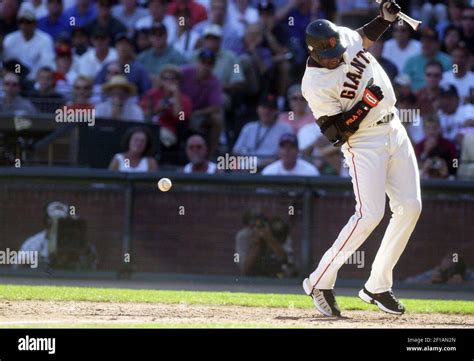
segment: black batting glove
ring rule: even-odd
[[[380,5],[380,16],[384,19],[390,22],[393,22],[397,20],[398,14],[401,10],[401,7],[397,4],[395,0],[384,0]]]

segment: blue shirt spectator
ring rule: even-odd
[[[48,15],[41,18],[37,21],[37,27],[41,30],[47,33],[56,41],[59,37],[61,35],[69,36],[71,31],[71,27],[69,23],[69,18],[63,14],[63,0],[48,0],[47,5]]]
[[[96,18],[97,14],[97,10],[95,4],[90,0],[79,0],[78,3],[69,9],[64,13],[67,19],[73,18],[75,23],[70,25],[73,27],[83,27]]]

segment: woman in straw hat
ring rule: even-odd
[[[135,85],[129,82],[125,76],[121,75],[115,75],[110,78],[110,80],[102,86],[102,92],[108,97],[105,101],[97,105],[96,112],[96,117],[110,118],[118,120],[144,122],[144,115],[142,110],[136,103],[134,96],[136,93],[136,89]]]

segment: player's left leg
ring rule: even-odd
[[[386,184],[386,191],[389,197],[392,216],[372,266],[371,274],[365,286],[366,294],[377,304],[377,295],[383,295],[383,301],[388,300],[389,306],[398,306],[397,301],[390,292],[393,282],[393,269],[402,254],[418,220],[421,210],[421,197],[418,167],[414,151],[405,129],[398,119],[391,123],[390,149],[390,155]],[[391,312],[395,314],[404,312]]]

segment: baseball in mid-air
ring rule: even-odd
[[[172,183],[170,179],[168,178],[161,178],[158,182],[157,184],[160,191],[165,192],[169,191],[171,189],[172,185]]]

